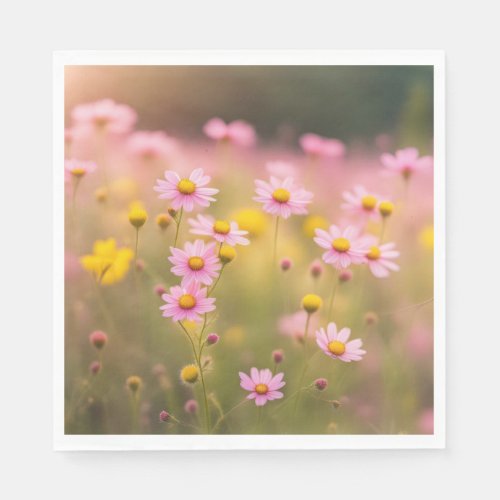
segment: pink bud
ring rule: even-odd
[[[323,266],[320,261],[317,259],[313,261],[310,267],[310,273],[312,277],[316,278],[320,277],[323,272]]]
[[[193,414],[197,413],[198,409],[198,404],[196,400],[192,399],[190,399],[185,403],[184,410],[188,413]]]
[[[215,333],[211,333],[207,335],[207,340],[206,338],[207,345],[212,345],[216,344],[219,340],[219,336]]]
[[[292,263],[291,259],[287,258],[283,258],[280,263],[280,266],[283,271],[285,271],[289,270],[292,266],[293,263]]]
[[[166,294],[166,289],[164,285],[160,284],[158,284],[154,286],[154,293],[161,297],[165,292]]]
[[[101,363],[98,361],[94,361],[90,364],[89,369],[92,375],[96,375],[100,372],[101,368]]]
[[[171,416],[167,411],[163,410],[162,410],[159,415],[159,418],[161,422],[168,422],[171,418]]]
[[[274,363],[279,364],[284,360],[284,352],[280,349],[276,350],[275,349],[272,353],[272,356]]]
[[[353,276],[352,271],[348,269],[343,269],[339,274],[339,281],[342,282],[347,282],[351,280]]]
[[[319,390],[320,391],[322,391],[327,388],[328,382],[325,378],[319,378],[314,381],[315,388]]]
[[[102,349],[106,344],[108,339],[107,335],[103,331],[97,330],[90,334],[89,339],[92,345],[97,349]]]
[[[139,271],[143,271],[145,267],[145,264],[143,260],[141,259],[137,259],[136,264],[136,270]]]

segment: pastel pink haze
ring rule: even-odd
[[[253,200],[258,202],[263,203],[263,210],[268,213],[275,216],[279,216],[285,219],[289,218],[292,214],[301,215],[308,214],[307,205],[312,202],[313,194],[306,190],[295,186],[293,178],[287,177],[282,181],[275,177],[271,176],[269,183],[261,180],[255,180],[256,190],[257,196],[253,197]]]
[[[326,331],[322,328],[316,331],[316,341],[318,345],[326,355],[334,359],[339,359],[345,362],[357,361],[361,360],[366,351],[361,349],[363,343],[361,339],[356,339],[348,342],[351,332],[350,328],[343,328],[339,331],[337,331],[337,327],[335,323],[332,322],[327,325]]]
[[[410,147],[401,150],[397,150],[394,155],[387,153],[381,155],[380,160],[385,168],[387,173],[395,175],[400,174],[407,178],[419,171],[427,170],[433,167],[433,158],[430,156],[419,157],[419,153],[418,148]]]
[[[165,158],[171,155],[176,150],[176,141],[162,131],[137,131],[130,136],[127,142],[127,147],[132,154],[143,159]]]
[[[188,220],[189,224],[193,228],[189,231],[194,234],[212,237],[214,239],[220,243],[224,243],[231,246],[240,245],[247,245],[251,242],[245,237],[248,233],[248,231],[240,230],[238,224],[234,221],[217,220],[211,216],[199,214],[196,219],[192,218]]]
[[[171,317],[173,321],[180,321],[187,320],[197,322],[201,321],[201,315],[215,310],[215,298],[211,298],[207,297],[207,288],[201,288],[197,282],[193,281],[188,287],[175,286],[170,288],[170,292],[163,295],[162,298],[166,303],[159,308],[163,311],[163,317]]]
[[[204,241],[197,239],[194,243],[186,242],[183,249],[170,247],[171,255],[168,259],[174,266],[170,269],[174,275],[182,277],[181,287],[187,287],[192,281],[197,282],[207,286],[212,284],[215,278],[217,277],[222,266],[215,252],[215,243],[204,244]]]
[[[210,138],[218,141],[225,140],[236,145],[245,147],[252,146],[256,141],[256,136],[254,128],[248,123],[242,120],[237,120],[227,124],[221,119],[216,117],[208,121],[203,128],[204,133]]]
[[[210,176],[204,175],[203,168],[197,168],[191,172],[188,178],[181,178],[175,171],[164,171],[165,180],[157,179],[157,184],[153,189],[160,193],[159,198],[171,200],[171,206],[176,210],[184,209],[187,213],[193,211],[196,205],[207,207],[216,200],[212,197],[220,191],[218,189],[205,187],[211,180]]]
[[[283,398],[283,393],[279,391],[286,383],[283,380],[284,373],[278,373],[274,377],[270,369],[266,369],[258,370],[257,368],[253,367],[250,372],[250,376],[242,372],[239,372],[240,380],[240,386],[245,390],[250,391],[250,393],[247,397],[247,399],[254,399],[257,406],[263,406],[269,401]]]
[[[278,321],[278,331],[282,334],[298,340],[302,340],[304,336],[306,323],[308,314],[305,310],[302,309],[292,314],[283,316]],[[316,315],[311,315],[309,319],[309,336],[316,329],[319,323]]]
[[[91,129],[104,130],[111,133],[120,134],[129,132],[133,127],[137,120],[137,114],[130,106],[116,103],[111,99],[104,99],[95,102],[78,105],[72,110],[72,119],[75,127],[79,127]]]
[[[340,140],[334,139],[329,139],[312,133],[308,133],[300,136],[299,142],[302,149],[306,154],[313,156],[321,157],[338,158],[344,156],[345,152],[345,145]]]

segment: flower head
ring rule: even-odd
[[[89,370],[92,375],[96,375],[100,372],[101,368],[101,363],[98,361],[96,360],[90,363]]]
[[[218,342],[220,338],[216,333],[211,333],[207,335],[206,342],[208,346],[218,343]]]
[[[171,317],[173,321],[180,321],[187,320],[197,322],[201,321],[201,315],[215,310],[215,298],[207,298],[207,288],[200,288],[200,286],[196,281],[192,281],[187,287],[175,286],[170,288],[170,293],[162,294],[162,299],[167,303],[160,307],[163,312],[163,317]]]
[[[287,271],[292,267],[293,263],[291,259],[286,257],[280,261],[280,267],[283,271]]]
[[[176,172],[170,171],[164,171],[165,180],[157,179],[157,185],[153,187],[155,191],[160,193],[159,198],[171,200],[172,208],[176,210],[183,208],[185,211],[190,212],[194,210],[196,204],[207,208],[211,202],[217,201],[212,197],[220,191],[218,189],[205,187],[211,180],[210,176],[204,175],[203,168],[197,168],[190,174],[188,178],[181,178]]]
[[[327,379],[323,378],[319,378],[314,381],[314,384],[317,390],[322,391],[327,388],[328,383]]]
[[[217,220],[210,216],[199,214],[196,219],[191,218],[188,221],[192,228],[189,232],[199,235],[209,236],[218,242],[233,246],[238,244],[243,245],[247,245],[251,242],[245,237],[248,233],[247,231],[239,229],[238,225],[235,221]]]
[[[380,196],[369,191],[362,186],[356,185],[351,192],[346,190],[343,194],[343,197],[345,201],[341,206],[342,209],[351,213],[361,215],[367,218],[378,219],[380,218],[380,214],[378,210]]]
[[[325,262],[332,265],[338,269],[346,268],[353,264],[360,264],[364,262],[364,258],[366,247],[363,240],[359,238],[359,229],[354,226],[348,226],[343,230],[334,225],[331,225],[328,232],[321,229],[315,229],[316,236],[314,240],[319,246],[327,250],[322,257]]]
[[[92,273],[98,283],[104,285],[110,285],[123,280],[129,269],[131,260],[134,254],[132,250],[128,248],[117,248],[115,239],[110,238],[106,240],[98,240],[94,243],[93,250],[93,254],[86,255],[81,257],[80,261],[84,269]]]
[[[95,163],[91,161],[83,161],[74,159],[65,160],[65,171],[69,174],[76,179],[79,179],[86,175],[86,174],[94,172],[97,167]]]
[[[300,136],[299,142],[302,149],[305,153],[312,156],[336,158],[344,156],[345,152],[345,145],[339,140],[325,138],[315,134],[310,133]]]
[[[409,179],[414,173],[432,168],[433,164],[433,158],[430,156],[419,157],[418,149],[412,147],[399,150],[393,155],[386,153],[380,157],[380,161],[386,169],[386,172],[393,175],[402,175],[405,179]]]
[[[286,383],[282,381],[284,374],[279,372],[275,377],[269,369],[263,369],[259,371],[255,366],[250,372],[250,376],[242,372],[239,372],[240,380],[240,386],[244,389],[251,392],[246,399],[255,399],[255,404],[258,406],[263,406],[269,401],[283,398],[283,393],[277,390],[283,387]]]
[[[389,216],[393,213],[394,209],[394,205],[391,201],[385,200],[384,200],[379,203],[378,210],[381,216],[385,218]]]
[[[395,246],[395,243],[387,243],[382,245],[372,244],[365,253],[366,262],[370,270],[375,277],[382,278],[389,276],[389,271],[399,271],[399,265],[392,261],[400,255],[399,251],[394,250]]]
[[[157,215],[155,220],[157,225],[161,228],[160,229],[164,230],[169,227],[172,221],[172,217],[167,213],[161,213]]]
[[[361,360],[366,351],[362,350],[362,339],[357,339],[347,342],[351,332],[349,328],[344,328],[338,331],[335,323],[332,322],[328,324],[326,331],[322,328],[316,331],[316,342],[326,355],[345,362],[357,361]]]
[[[275,364],[279,364],[283,362],[284,358],[284,353],[282,349],[277,349],[273,351],[272,352],[272,359]]]
[[[162,131],[136,131],[129,138],[127,144],[129,151],[135,156],[147,160],[158,158],[164,158],[170,156],[176,147],[175,141]]]
[[[187,413],[193,414],[197,413],[198,409],[198,404],[196,400],[192,399],[191,399],[185,402],[184,409]]]
[[[184,366],[181,370],[180,375],[181,380],[186,383],[190,384],[194,384],[198,379],[199,375],[199,370],[197,366],[193,364],[192,364]]]
[[[226,141],[243,147],[251,146],[255,143],[256,137],[254,128],[246,122],[242,120],[237,120],[227,124],[221,118],[213,118],[206,123],[203,128],[205,135],[214,140],[221,141]]]
[[[130,207],[128,215],[129,221],[137,230],[144,225],[147,220],[148,215],[141,202],[133,202]]]
[[[159,420],[162,422],[166,422],[170,421],[172,417],[170,413],[169,414],[166,410],[162,410],[159,414]]]
[[[305,311],[309,314],[311,314],[315,312],[322,306],[323,302],[321,297],[315,294],[308,294],[303,297],[302,302],[302,306]]]
[[[293,179],[289,176],[282,181],[272,176],[269,183],[261,180],[255,180],[256,190],[257,196],[252,199],[263,204],[263,210],[267,213],[287,219],[290,215],[294,214],[303,215],[307,214],[307,206],[311,201],[313,197],[312,193],[300,188],[295,187]]]
[[[132,129],[137,119],[137,113],[130,107],[123,104],[118,104],[110,99],[104,99],[96,102],[79,105],[74,108],[72,112],[72,119],[76,127],[81,127],[90,128],[98,131],[102,130],[108,132],[118,134],[126,133]]]
[[[126,383],[127,388],[134,394],[138,392],[141,389],[142,385],[142,379],[138,376],[133,375],[127,378]]]
[[[172,273],[177,276],[182,276],[182,281],[181,286],[185,287],[194,281],[206,285],[211,285],[214,280],[217,276],[222,266],[215,253],[215,243],[206,244],[201,240],[197,240],[193,243],[187,241],[184,246],[184,250],[170,246],[171,255],[168,259],[174,266],[170,269]]]
[[[95,348],[100,350],[101,349],[105,346],[108,340],[108,338],[105,332],[99,330],[95,330],[97,331],[92,332],[89,337],[90,342]]]
[[[219,254],[219,258],[224,265],[225,265],[231,262],[235,259],[237,255],[236,251],[233,247],[226,244],[224,244],[220,247]]]

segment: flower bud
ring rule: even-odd
[[[164,285],[160,284],[158,284],[154,286],[154,293],[161,297],[162,295],[166,293],[166,289]]]
[[[98,361],[94,361],[90,364],[89,368],[89,372],[90,371],[92,375],[96,375],[100,372],[101,368],[101,363]]]
[[[159,415],[159,420],[162,422],[166,422],[170,421],[172,417],[171,416],[166,410],[162,410]]]
[[[308,294],[303,297],[302,302],[302,306],[305,311],[310,314],[315,312],[321,307],[323,302],[321,298],[318,295],[314,294]]]
[[[177,214],[177,212],[174,208],[170,207],[167,210],[168,214],[173,218],[175,218]]]
[[[319,378],[314,381],[314,384],[317,390],[322,391],[327,388],[328,382],[325,378]]]
[[[207,335],[207,337],[206,341],[207,345],[212,345],[216,344],[219,340],[219,336],[215,333],[211,333]]]
[[[98,330],[96,330],[90,334],[89,339],[91,343],[95,348],[100,350],[101,349],[105,346],[108,340],[107,334],[102,331]]]
[[[191,399],[185,402],[184,409],[187,413],[193,414],[197,413],[198,409],[198,404],[196,400],[192,399]]]
[[[320,261],[317,258],[310,266],[310,273],[313,278],[319,278],[323,272],[323,266]]]
[[[284,354],[283,350],[279,349],[272,351],[272,358],[275,364],[280,364],[284,359]]]
[[[340,271],[339,276],[339,281],[342,282],[347,282],[351,280],[353,276],[353,275],[352,271],[348,269],[343,269],[345,270]]]
[[[167,213],[161,213],[156,216],[156,223],[160,228],[160,229],[164,230],[170,226],[172,220],[171,216]]]
[[[107,201],[108,197],[108,189],[104,187],[102,187],[95,190],[95,198],[99,203],[103,203]]]
[[[198,380],[199,375],[199,371],[197,366],[192,364],[184,366],[181,370],[180,375],[181,380],[186,383],[193,384]]]
[[[127,377],[126,384],[127,388],[133,393],[137,393],[142,386],[142,379],[138,376],[133,376]]]
[[[138,229],[144,225],[147,219],[147,212],[142,207],[138,205],[134,205],[129,212],[128,217],[130,222],[134,227]]]
[[[287,258],[283,258],[280,263],[280,266],[283,271],[285,271],[289,270],[292,266],[293,263],[292,263],[291,259]]]
[[[236,255],[236,250],[231,246],[224,244],[223,244],[220,249],[219,254],[219,258],[223,264],[225,264],[229,263],[235,259],[237,254]]]
[[[394,209],[394,205],[392,202],[388,201],[382,201],[379,205],[378,210],[379,208],[379,212],[383,217],[387,217],[389,216],[393,213]]]

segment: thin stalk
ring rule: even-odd
[[[276,263],[277,251],[278,233],[279,227],[279,216],[276,216],[275,228],[274,237],[273,257],[273,265],[274,267]]]
[[[339,281],[338,275],[336,271],[335,270],[334,282],[331,294],[330,296],[328,309],[327,322],[329,322],[331,318],[333,309],[334,300]]]
[[[176,230],[174,242],[174,247],[177,247],[178,236],[179,234],[179,229],[181,224],[183,213],[183,207],[181,207],[181,210],[180,210],[178,219],[176,221]]]

